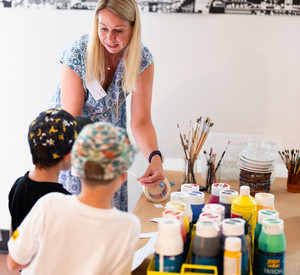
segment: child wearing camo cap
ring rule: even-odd
[[[29,127],[28,134],[28,141],[34,167],[31,171],[26,172],[24,176],[18,178],[12,187],[9,194],[9,209],[12,220],[12,232],[16,230],[35,203],[42,196],[51,192],[59,192],[65,194],[71,194],[64,189],[62,185],[58,183],[58,176],[61,169],[69,169],[71,165],[70,156],[71,149],[80,129],[77,120],[70,114],[64,110],[58,108],[54,108],[42,112],[33,120]]]
[[[79,134],[74,144],[71,157],[72,167],[79,177],[82,183],[82,191],[79,195],[67,196],[57,193],[48,194],[39,200],[25,219],[8,243],[9,252],[7,263],[10,270],[23,269],[21,274],[61,274],[66,275],[99,274],[122,275],[131,274],[132,257],[135,251],[141,228],[140,222],[136,216],[131,213],[121,211],[111,205],[115,191],[120,188],[126,176],[126,172],[131,164],[137,151],[136,147],[131,144],[124,129],[117,127],[105,122],[99,122],[92,124],[86,125]]]

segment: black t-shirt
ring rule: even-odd
[[[69,195],[71,194],[68,191],[64,189],[62,185],[58,183],[48,182],[39,182],[31,180],[28,176],[29,172],[28,172],[22,177],[18,178],[12,187],[9,194],[9,209],[12,219],[12,232],[18,227],[29,212],[37,200],[43,196],[49,193],[54,192],[58,192]]]

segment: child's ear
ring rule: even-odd
[[[125,180],[126,182],[127,177],[127,173],[124,173],[121,175],[123,183]]]
[[[62,159],[67,159],[71,157],[71,152],[70,152],[62,157],[64,158]]]

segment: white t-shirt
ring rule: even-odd
[[[30,274],[45,275],[77,275],[98,275],[102,274],[107,275],[119,275],[130,274],[133,255],[135,251],[141,228],[139,219],[134,215],[130,213],[120,211],[115,208],[109,209],[101,209],[92,207],[84,204],[79,201],[76,196],[68,196],[57,193],[50,193],[39,200],[35,205],[14,234],[15,238],[11,238],[8,243],[9,252],[12,258],[19,264],[24,265],[31,262],[29,266],[22,271],[22,275]]]

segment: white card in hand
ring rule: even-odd
[[[86,84],[86,85],[89,91],[92,95],[96,101],[97,101],[106,96],[107,95],[106,93],[98,81],[99,80],[95,80],[93,81]]]

